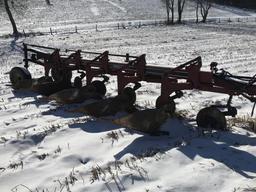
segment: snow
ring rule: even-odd
[[[181,114],[184,118],[170,118],[162,125],[161,129],[169,132],[170,136],[161,136],[155,137],[129,130],[111,123],[110,119],[96,119],[91,116],[67,112],[79,105],[75,104],[59,106],[34,93],[27,91],[14,91],[10,86],[8,73],[12,67],[17,66],[22,63],[23,55],[21,48],[23,43],[28,43],[56,47],[64,49],[78,49],[101,52],[108,50],[112,53],[138,55],[146,53],[148,64],[167,66],[176,66],[198,56],[203,58],[203,70],[210,70],[209,64],[213,61],[219,62],[219,67],[238,75],[248,75],[253,76],[256,72],[255,68],[256,58],[256,21],[244,21],[242,22],[231,22],[199,24],[188,23],[184,25],[164,26],[155,26],[136,28],[103,30],[98,32],[87,30],[71,34],[58,34],[21,38],[17,40],[10,38],[0,38],[0,175],[0,192],[15,191],[19,192],[28,191],[70,191],[74,192],[91,191],[205,191],[244,191],[248,188],[255,190],[256,164],[256,134],[246,130],[239,126],[230,124],[231,131],[225,132],[216,132],[200,136],[196,126],[195,117],[198,111],[203,107],[218,103],[226,103],[229,96],[220,94],[197,91],[185,91],[184,97],[177,99],[177,113]],[[159,11],[159,7],[165,8],[157,1],[151,0],[148,9],[143,9],[147,1],[92,0],[80,2],[84,5],[84,11],[71,14],[73,9],[81,9],[81,5],[72,3],[68,1],[56,1],[56,6],[43,9],[41,3],[35,2],[34,7],[37,11],[30,10],[19,22],[25,27],[41,28],[73,26],[78,23],[93,22],[114,22],[119,19],[132,20],[164,18],[164,13]],[[142,86],[137,92],[137,99],[136,104],[141,108],[153,108],[156,100],[160,93],[160,84],[142,82]],[[236,17],[238,13],[251,15],[252,13],[238,9],[215,6],[211,16]],[[241,97],[234,97],[233,105],[238,108],[238,117],[247,117],[252,108],[252,103]],[[111,77],[107,87],[107,97],[117,95],[117,88],[116,77]],[[34,77],[39,77],[43,75],[43,69],[32,64],[29,69]],[[3,20],[0,28],[8,31],[7,21]],[[45,10],[52,9],[48,17],[41,18]],[[187,11],[188,17],[192,15],[189,5]],[[30,22],[34,25],[29,25],[28,18],[32,15]],[[45,23],[34,23],[44,19]],[[65,13],[57,11],[60,7]],[[69,12],[69,16],[62,16]]]
[[[17,24],[21,31],[25,30],[25,32],[31,31],[42,32],[49,32],[49,28],[68,28],[74,30],[74,25],[83,30],[91,28],[89,24],[93,25],[93,29],[95,29],[95,23],[102,25],[109,23],[115,22],[115,28],[118,23],[123,23],[126,21],[152,21],[165,20],[166,16],[165,3],[161,0],[139,0],[141,1],[133,0],[87,0],[89,1],[81,0],[72,1],[66,0],[56,0],[51,3],[55,6],[47,6],[45,2],[34,0],[28,0],[26,6],[20,11],[14,11],[14,16],[17,21]],[[215,4],[209,13],[209,18],[220,18],[249,17],[255,16],[256,12],[251,12],[231,7],[227,7]],[[187,1],[184,10],[183,19],[188,19],[195,18],[195,3],[192,1]],[[11,29],[6,14],[1,11],[0,16],[2,25],[0,35],[8,33]],[[177,18],[177,13],[175,13],[175,18]]]

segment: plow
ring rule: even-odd
[[[10,80],[14,89],[32,88],[40,93],[54,99],[59,98],[58,95],[72,95],[73,99],[59,99],[64,103],[81,102],[87,99],[92,98],[102,99],[106,92],[106,88],[105,83],[109,80],[109,76],[116,76],[118,96],[114,98],[99,101],[98,105],[86,106],[82,109],[78,110],[90,113],[92,111],[95,116],[111,115],[120,110],[126,110],[130,112],[134,112],[133,105],[136,101],[136,92],[141,86],[141,82],[157,83],[161,85],[161,92],[155,103],[156,110],[163,109],[165,113],[172,114],[175,112],[175,99],[182,98],[184,90],[191,90],[196,89],[202,91],[212,92],[226,94],[228,98],[226,105],[211,105],[200,110],[197,115],[196,120],[199,127],[209,128],[222,130],[226,130],[226,116],[236,117],[237,109],[232,106],[232,100],[234,96],[242,96],[254,103],[256,102],[256,75],[252,77],[234,75],[222,69],[218,69],[218,64],[215,62],[211,62],[209,71],[202,71],[202,58],[198,57],[185,63],[175,67],[163,67],[160,65],[148,65],[146,61],[146,55],[133,56],[129,54],[120,55],[116,54],[111,54],[107,51],[101,53],[76,50],[62,50],[50,47],[27,44],[23,44],[24,56],[24,67],[15,67],[10,70]],[[31,63],[44,67],[44,76],[38,79],[32,79],[29,69]],[[137,116],[139,112],[135,112],[134,118],[130,115],[128,119],[133,119]],[[76,72],[77,76],[72,79],[72,72]],[[82,86],[84,78],[87,86]],[[102,78],[102,80],[94,80],[94,78]],[[144,111],[145,115],[151,111]],[[152,112],[151,119],[155,116]],[[147,129],[153,129],[153,126]]]

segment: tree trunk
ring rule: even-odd
[[[19,33],[14,19],[11,12],[8,4],[8,0],[4,0],[4,5],[10,21],[12,25],[13,31],[13,35],[16,37],[20,36],[19,35]]]
[[[200,7],[201,10],[202,22],[205,23],[209,12],[209,8],[210,9],[212,5],[209,1],[204,1],[206,2],[201,2],[200,5],[201,9]]]
[[[171,23],[174,24],[174,0],[171,0],[171,10],[172,14]]]
[[[173,5],[171,11],[172,9],[172,16],[171,23],[174,24],[174,8]]]
[[[169,6],[170,8],[169,2],[170,4],[169,0],[166,0],[166,4],[167,18],[167,26],[170,22],[170,18],[169,17],[170,11]]]
[[[176,22],[181,23],[183,10],[184,9],[185,1],[186,0],[178,0],[178,21]]]
[[[164,0],[166,1],[166,5],[167,17],[167,24],[174,24],[174,0]],[[170,19],[170,10],[171,12],[171,22]]]
[[[199,9],[199,4],[198,0],[197,0],[196,5],[196,23],[200,22],[199,21],[199,17],[198,13]]]
[[[204,13],[204,15],[202,15],[202,19],[203,17],[202,22],[205,23],[206,23],[206,20],[208,15],[208,11],[206,10]]]

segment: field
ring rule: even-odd
[[[98,119],[77,113],[67,112],[78,105],[58,105],[37,94],[27,91],[14,91],[9,85],[9,71],[14,66],[21,65],[23,57],[22,49],[22,42],[62,48],[78,49],[101,52],[108,50],[112,53],[124,54],[129,53],[134,55],[147,54],[147,64],[167,66],[176,66],[198,56],[203,57],[203,70],[210,70],[209,64],[214,61],[219,63],[218,67],[227,70],[233,74],[253,76],[256,72],[256,22],[252,21],[232,22],[199,24],[189,23],[184,25],[164,26],[152,26],[148,27],[89,31],[84,30],[78,33],[49,35],[21,38],[17,40],[10,38],[0,38],[0,172],[0,192],[15,191],[19,192],[28,191],[70,191],[74,192],[91,191],[175,191],[220,191],[227,192],[256,190],[255,180],[256,174],[256,134],[246,129],[253,127],[248,122],[253,104],[241,97],[234,98],[233,105],[238,108],[238,117],[234,119],[228,119],[230,131],[226,132],[216,132],[202,136],[198,134],[195,116],[200,109],[211,104],[226,103],[229,96],[195,90],[191,91],[186,91],[183,97],[177,100],[177,118],[170,118],[162,125],[161,129],[169,132],[170,136],[160,136],[156,137],[129,130],[124,127],[113,125],[110,120],[116,118],[111,116],[107,119]],[[71,27],[77,24],[73,21],[82,18],[91,22],[99,22],[108,21],[164,18],[164,14],[158,12],[159,2],[152,0],[150,11],[141,15],[139,10],[145,5],[145,1],[141,1],[135,6],[139,9],[133,14],[131,6],[138,1],[95,1],[91,0],[86,9],[87,14],[70,16],[71,21],[67,21]],[[142,86],[137,92],[137,99],[136,104],[138,108],[154,108],[155,102],[160,93],[160,84],[150,84],[142,81]],[[240,10],[228,12],[231,8],[216,7],[211,16],[234,17],[252,13]],[[116,78],[111,77],[107,87],[107,97],[115,96],[117,92]],[[43,73],[42,68],[32,64],[29,69],[34,77],[40,77]],[[36,31],[39,27],[46,28],[58,25],[48,21],[44,24],[32,25]],[[117,16],[113,12],[109,13],[102,8],[114,10],[118,13],[126,12]],[[0,25],[1,31],[10,30],[6,25]],[[65,25],[62,18],[59,27]],[[188,18],[193,12],[187,11]],[[97,4],[99,8],[91,8]],[[154,8],[157,14],[153,16]],[[71,13],[71,8],[66,12]],[[25,21],[20,20],[25,26]],[[255,119],[249,119],[253,123]],[[117,116],[124,114],[120,112]]]

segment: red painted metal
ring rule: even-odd
[[[85,73],[87,84],[90,84],[93,78],[102,75],[116,75],[118,80],[118,93],[120,94],[127,84],[132,83],[136,83],[142,81],[157,83],[161,83],[161,94],[157,101],[158,105],[162,105],[169,102],[170,96],[172,93],[183,90],[190,90],[195,89],[212,92],[222,93],[230,95],[242,95],[249,99],[255,101],[256,99],[252,96],[256,95],[256,86],[252,84],[250,85],[236,80],[241,78],[247,82],[254,80],[249,77],[232,76],[219,73],[216,73],[215,68],[211,65],[211,71],[201,71],[202,62],[200,56],[175,68],[152,66],[146,64],[146,55],[136,56],[111,54],[107,51],[100,53],[69,50],[62,52],[58,49],[48,47],[26,44],[24,44],[24,57],[25,67],[28,68],[30,62],[38,64],[44,67],[45,75],[48,76],[51,69],[69,71],[79,70]],[[125,61],[121,62],[110,61],[111,56],[119,59],[124,57]],[[88,55],[96,55],[95,59],[84,59]]]

